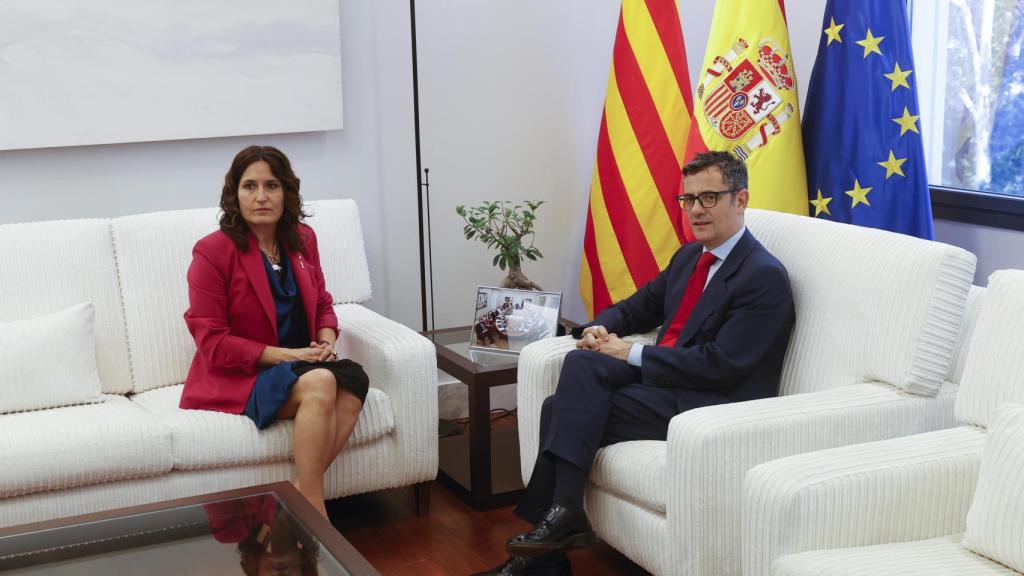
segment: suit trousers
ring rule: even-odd
[[[575,350],[566,355],[555,393],[544,401],[540,418],[540,444],[536,461],[529,483],[515,510],[516,514],[532,523],[536,523],[551,504],[555,485],[555,458],[562,458],[588,474],[599,447],[621,442],[635,440],[666,440],[669,422],[679,412],[675,389],[655,387],[641,384],[640,369],[604,354],[589,350]]]

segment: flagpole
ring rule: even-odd
[[[415,0],[410,0],[411,55],[412,61],[412,74],[415,150],[417,181],[417,203],[421,300],[421,314],[422,330],[428,330],[427,317],[427,275],[426,268],[424,220],[424,207],[421,152],[418,89],[418,63],[416,33]]]

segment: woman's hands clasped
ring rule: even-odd
[[[309,343],[311,348],[319,351],[319,359],[315,361],[324,361],[337,360],[337,356],[332,343],[322,340]]]
[[[259,359],[259,364],[264,365],[276,365],[282,362],[298,361],[318,362],[336,360],[334,348],[330,343],[324,342],[311,342],[309,347],[303,348],[284,348],[269,346],[265,348]]]

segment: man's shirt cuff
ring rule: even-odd
[[[627,363],[633,366],[640,367],[642,362],[642,350],[644,345],[637,343],[633,343],[627,358]]]

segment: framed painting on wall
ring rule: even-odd
[[[243,3],[226,0],[108,0],[88,2],[77,0],[4,0],[0,29],[0,150],[23,149],[330,130],[342,128],[341,51],[339,9],[337,0],[248,0]]]

